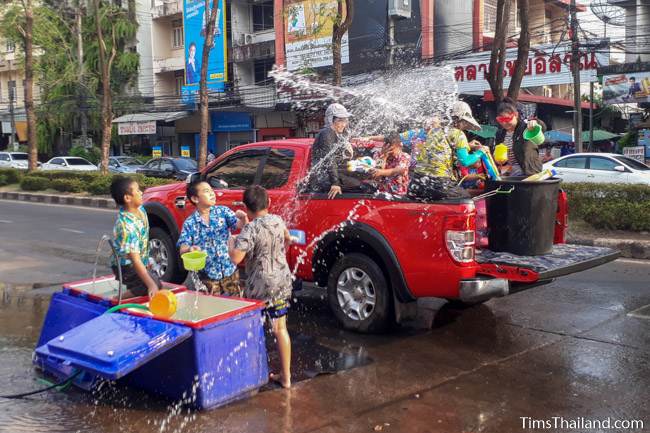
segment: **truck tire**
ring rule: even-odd
[[[179,262],[176,248],[169,234],[163,229],[159,227],[151,227],[149,233],[149,239],[150,257],[153,262],[153,270],[163,282],[182,283],[186,277],[183,273],[179,271]]]
[[[328,279],[328,298],[331,310],[342,325],[346,329],[362,333],[378,333],[386,330],[391,325],[391,308],[392,296],[387,280],[379,267],[372,259],[365,255],[357,253],[349,253],[338,260],[330,271]]]

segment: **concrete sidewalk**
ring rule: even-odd
[[[618,233],[605,237],[599,233],[585,233],[581,232],[575,233],[570,232],[567,238],[568,243],[583,245],[607,247],[619,250],[622,257],[640,259],[650,259],[650,237],[641,235],[631,232]],[[55,204],[81,206],[98,208],[115,209],[115,204],[111,198],[99,197],[83,197],[68,195],[60,195],[40,193],[0,191],[0,199],[14,200]]]

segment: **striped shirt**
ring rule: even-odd
[[[506,132],[504,139],[504,143],[508,150],[508,163],[512,168],[510,176],[519,176],[523,175],[523,171],[518,163],[514,153],[513,146],[513,138],[514,132]]]

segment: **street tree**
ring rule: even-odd
[[[340,87],[342,78],[342,65],[341,61],[342,41],[343,37],[350,27],[354,18],[354,0],[337,0],[337,12],[333,19],[332,45],[333,65],[333,84]]]
[[[34,81],[34,9],[33,0],[17,0],[12,1],[4,1],[3,4],[7,9],[3,10],[4,15],[3,24],[11,27],[8,29],[9,38],[19,42],[23,56],[24,78],[24,103],[27,125],[27,133],[29,160],[28,161],[28,171],[33,171],[37,169],[38,156],[36,132],[36,119],[34,107],[34,97],[33,93]],[[12,98],[16,95],[8,95]]]
[[[498,0],[495,33],[491,51],[489,71],[487,78],[496,103],[500,102],[504,97],[503,83],[506,66],[506,51],[509,38],[508,31],[510,26],[511,6],[512,0]],[[529,0],[519,0],[517,4],[520,23],[519,37],[517,43],[518,49],[516,59],[507,93],[508,97],[517,101],[530,50],[529,7]]]
[[[205,37],[202,54],[202,60],[199,85],[199,101],[200,123],[200,135],[198,161],[198,168],[201,169],[206,166],[207,156],[208,125],[209,119],[209,98],[207,84],[207,75],[210,52],[214,45],[214,31],[216,24],[216,18],[219,2],[219,0],[212,0],[212,8],[209,7],[211,0],[205,0],[205,12],[210,11],[206,24]]]

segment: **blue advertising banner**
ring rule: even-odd
[[[182,88],[183,103],[193,104],[199,91],[199,85],[206,26],[209,18],[214,0],[209,0],[210,6],[206,12],[205,0],[183,0],[184,10],[185,73],[185,84]],[[227,74],[227,42],[225,32],[225,22],[226,18],[225,7],[225,0],[217,0],[217,8],[214,35],[214,43],[210,51],[207,74],[207,86],[209,91],[224,91]]]

